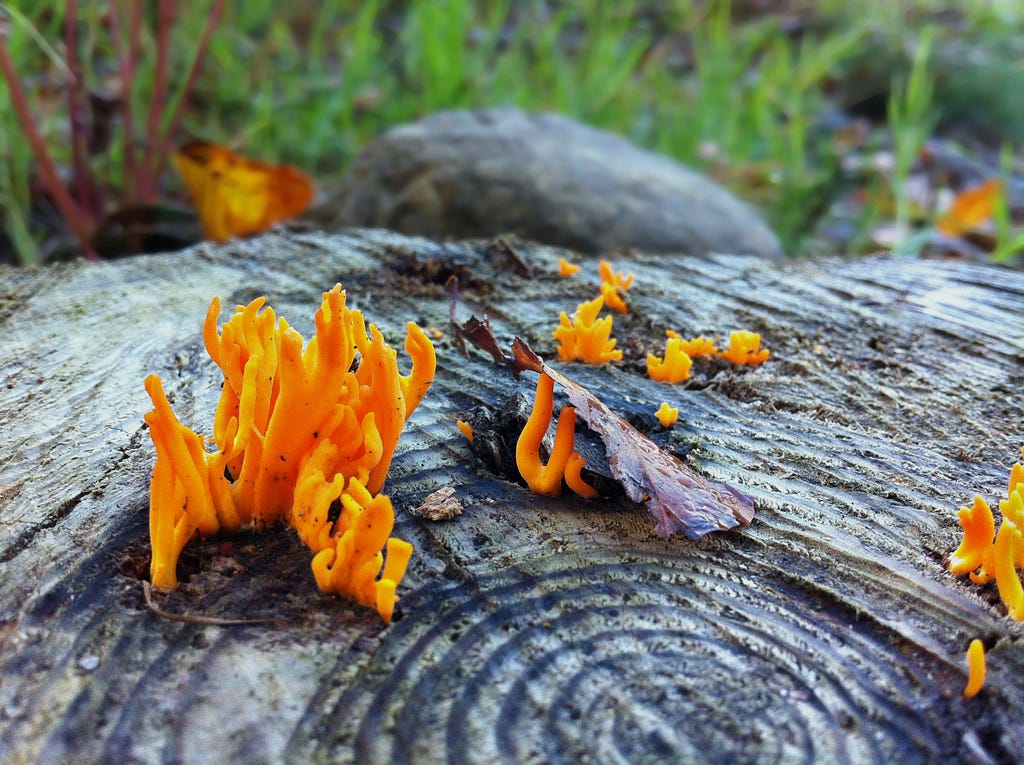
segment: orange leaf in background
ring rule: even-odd
[[[240,156],[219,145],[202,142],[193,142],[179,148],[172,157],[174,165],[183,179],[201,220],[205,237],[219,243],[268,230],[273,225],[301,214],[310,204],[315,194],[314,184],[307,175],[291,165],[272,165]]]
[[[998,179],[992,179],[976,187],[968,189],[957,194],[949,210],[937,221],[937,228],[944,235],[953,237],[962,235],[963,233],[988,220],[993,216],[995,199],[1002,191],[1002,182]]]

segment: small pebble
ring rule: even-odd
[[[92,655],[88,655],[79,659],[78,664],[79,667],[86,672],[91,672],[98,668],[100,661],[98,656]]]

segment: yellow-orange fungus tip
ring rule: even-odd
[[[1024,622],[1024,583],[1019,572],[1024,566],[1024,480],[1024,466],[1017,462],[1011,470],[1006,499],[999,502],[1001,520],[997,532],[995,519],[987,502],[980,497],[976,498],[971,508],[960,508],[958,518],[964,532],[961,544],[950,556],[949,569],[954,574],[969,574],[973,583],[984,584],[995,579],[999,595],[1011,619]]]
[[[698,336],[689,340],[683,341],[680,346],[682,351],[692,358],[707,356],[714,356],[718,355],[719,351],[713,340],[702,336]]]
[[[678,408],[670,407],[667,402],[663,402],[660,407],[656,412],[655,415],[664,428],[668,428],[675,424],[678,418],[679,412]]]
[[[431,385],[437,364],[432,343],[415,323],[408,323],[405,348],[413,363],[409,375],[399,374],[397,355],[374,325],[367,326],[360,312],[346,308],[344,292],[339,284],[324,295],[315,317],[315,336],[304,346],[303,338],[260,299],[238,309],[218,331],[219,300],[213,300],[202,331],[206,348],[225,376],[213,424],[214,452],[206,452],[201,437],[178,422],[155,375],[145,380],[155,410],[146,415],[157,454],[151,486],[150,511],[153,586],[175,587],[177,558],[191,536],[234,532],[244,526],[258,529],[281,521],[290,525],[314,553],[313,572],[320,587],[376,609],[386,621],[390,618],[398,586],[413,548],[389,536],[394,523],[392,503],[381,491],[403,426]]]
[[[974,639],[970,644],[966,655],[968,667],[968,681],[964,691],[965,698],[973,698],[983,687],[986,675],[986,667],[984,646],[980,639]]]
[[[1024,620],[1024,587],[1017,569],[1024,564],[1024,538],[1021,533],[1024,528],[1024,492],[1016,491],[999,504],[1002,520],[995,541],[993,555],[994,574],[1001,599],[1006,606],[1010,617],[1018,621]]]
[[[949,571],[956,575],[962,575],[975,570],[982,566],[986,555],[992,546],[995,533],[995,521],[990,507],[982,497],[977,496],[971,508],[961,507],[958,513],[959,522],[964,531],[964,536],[960,545],[949,558]]]
[[[670,331],[666,343],[666,347],[663,359],[651,353],[647,355],[647,373],[650,378],[657,381],[676,383],[689,379],[693,359],[681,349],[684,342],[676,333]]]
[[[571,320],[564,311],[560,315],[560,325],[553,333],[553,337],[559,341],[557,351],[562,361],[580,361],[591,364],[599,364],[623,359],[621,350],[614,350],[616,341],[610,338],[613,325],[612,317],[597,318],[604,302],[603,296],[594,300],[580,304]]]
[[[590,499],[598,497],[599,493],[595,488],[586,483],[582,477],[581,472],[585,465],[585,461],[577,452],[573,452],[567,463],[564,476],[566,483],[573,492],[580,496]]]
[[[460,419],[455,422],[458,428],[465,436],[472,445],[474,437],[472,426],[468,423]]]
[[[760,348],[761,338],[760,334],[743,330],[731,333],[729,347],[719,353],[720,357],[734,364],[741,365],[759,365],[768,359],[770,354],[769,350]]]
[[[620,313],[626,313],[628,310],[628,306],[621,297],[619,293],[620,288],[614,285],[606,283],[602,283],[600,287],[601,295],[607,307]]]
[[[564,258],[560,257],[559,260],[559,275],[562,277],[569,277],[577,273],[581,268],[579,265],[571,263]]]
[[[634,274],[627,275],[623,272],[615,272],[610,262],[602,259],[599,263],[599,275],[602,283],[624,290],[629,290],[633,283],[634,279]]]
[[[572,406],[564,406],[559,414],[554,443],[547,464],[542,463],[540,456],[541,444],[552,418],[554,380],[545,374],[540,374],[533,409],[517,442],[516,451],[517,467],[530,489],[536,493],[552,497],[561,495],[563,477],[567,477],[567,466],[572,462],[572,479],[568,486],[580,496],[596,496],[597,492],[587,485],[580,476],[584,461],[573,449],[576,412]]]

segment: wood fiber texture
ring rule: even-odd
[[[990,267],[886,258],[777,266],[755,258],[639,256],[618,265],[637,274],[628,314],[614,319],[625,362],[603,368],[553,363],[702,474],[752,493],[758,505],[754,525],[692,541],[654,536],[654,519],[630,502],[538,497],[479,462],[454,423],[481,406],[498,409],[518,390],[532,396],[535,375],[517,380],[478,351],[465,358],[454,349],[443,282],[454,272],[461,280],[460,318],[486,313],[503,344],[519,335],[550,359],[557,314],[596,294],[596,261],[568,280],[557,277],[558,251],[517,245],[518,261],[491,244],[439,244],[377,231],[343,235],[271,235],[246,242],[115,262],[0,271],[0,761],[126,763],[861,762],[1018,761],[1024,756],[1024,629],[1001,614],[993,592],[947,574],[942,559],[960,542],[955,510],[978,493],[997,500],[1024,439],[1024,276]],[[200,324],[213,294],[229,308],[260,295],[308,338],[321,293],[336,282],[398,348],[408,319],[439,329],[437,381],[405,429],[385,490],[396,502],[396,534],[417,548],[400,592],[401,618],[386,628],[374,612],[317,591],[307,550],[285,528],[189,543],[179,567],[179,590],[158,600],[165,610],[228,618],[279,617],[289,624],[221,627],[165,620],[145,608],[141,578],[148,569],[148,482],[155,454],[141,417],[150,408],[141,380],[159,373],[182,422],[209,434],[221,376],[202,348]],[[644,353],[663,347],[665,328],[720,337],[740,327],[760,332],[773,357],[761,367],[696,366],[691,385],[655,384],[643,375]],[[966,647],[977,636],[989,648],[986,688],[972,701],[963,700]],[[453,485],[464,513],[436,524],[412,513],[429,492]],[[653,417],[662,400],[680,408],[680,423],[665,432]]]

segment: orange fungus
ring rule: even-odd
[[[218,331],[219,300],[213,299],[202,332],[207,350],[225,377],[213,424],[214,452],[206,451],[203,438],[178,422],[157,376],[147,377],[145,385],[155,407],[146,417],[157,454],[151,485],[150,509],[153,586],[167,588],[176,586],[176,562],[189,538],[287,522],[314,553],[313,568],[319,587],[377,609],[386,622],[391,618],[396,590],[413,548],[390,536],[395,520],[390,500],[381,492],[401,431],[433,380],[437,360],[431,343],[415,323],[408,323],[405,347],[413,362],[410,374],[400,375],[396,355],[375,326],[367,327],[360,311],[347,309],[344,292],[339,284],[324,294],[315,318],[315,335],[304,348],[303,338],[259,298],[238,310]]]

